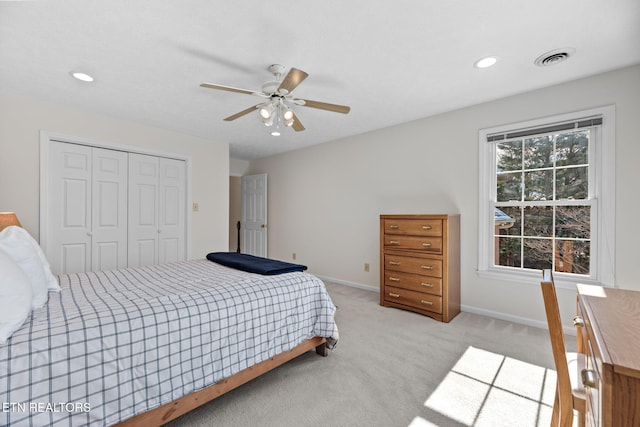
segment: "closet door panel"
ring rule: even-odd
[[[52,229],[50,233],[51,251],[48,255],[48,259],[54,274],[90,271],[91,265],[91,225],[92,159],[91,148],[86,146],[56,142],[51,142],[50,151],[51,161],[49,187],[51,204],[51,220]]]
[[[133,267],[154,264],[158,263],[158,236],[159,232],[158,219],[158,193],[159,157],[129,153],[129,187],[128,210],[128,266]]]
[[[92,271],[126,268],[128,261],[127,256],[127,193],[128,157],[126,152],[95,148],[93,148],[93,161],[92,222]]]
[[[185,183],[186,167],[184,161],[174,159],[160,158],[159,163],[160,170],[159,183],[159,262],[163,263],[184,260],[186,251],[185,244],[185,226],[186,204]]]

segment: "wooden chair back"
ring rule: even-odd
[[[548,268],[543,271],[543,277],[541,285],[554,361],[556,367],[557,377],[557,385],[556,404],[560,406],[554,409],[554,415],[559,415],[560,421],[565,420],[570,420],[569,425],[563,422],[559,425],[567,425],[571,426],[573,418],[573,412],[574,408],[571,382],[568,367],[564,335],[558,303],[552,273]]]

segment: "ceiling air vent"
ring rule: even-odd
[[[561,48],[545,53],[537,58],[533,63],[538,66],[543,67],[554,65],[564,61],[575,53],[575,49],[571,48]]]

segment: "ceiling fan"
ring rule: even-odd
[[[280,125],[292,127],[296,132],[306,130],[293,110],[292,106],[303,106],[346,114],[351,110],[349,106],[340,105],[292,97],[292,91],[309,76],[306,72],[292,67],[281,82],[280,79],[285,69],[284,65],[274,64],[268,68],[275,75],[275,80],[263,83],[261,92],[202,82],[201,87],[258,96],[266,100],[230,116],[223,120],[232,121],[250,113],[255,110],[259,110],[259,114],[266,126],[273,126],[272,135],[276,136],[280,135],[279,130]]]

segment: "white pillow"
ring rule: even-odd
[[[48,285],[43,265],[40,257],[32,242],[34,241],[27,231],[20,227],[14,226],[10,226],[0,231],[0,248],[16,262],[28,278],[31,284],[32,292],[32,308],[35,309],[42,307],[48,300]]]
[[[21,326],[28,317],[32,306],[32,288],[29,280],[18,264],[5,251],[0,249],[0,285],[0,345],[5,344],[7,339]]]
[[[52,273],[50,265],[47,260],[45,255],[37,241],[31,237],[27,231],[23,229],[27,239],[31,242],[36,252],[37,252],[43,267],[45,278],[47,285],[49,291],[53,291],[58,292],[62,290],[57,279],[55,275]]]

